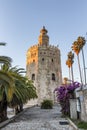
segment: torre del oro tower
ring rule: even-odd
[[[61,62],[61,56],[59,48],[57,46],[53,46],[49,44],[49,36],[47,35],[48,31],[46,30],[44,26],[43,27],[40,31],[40,34],[38,38],[38,42],[37,44],[32,46],[27,50],[26,59],[26,73],[27,77],[31,80],[33,80],[34,85],[36,88],[36,90],[38,97],[37,99],[29,101],[33,104],[37,104],[40,105],[40,104],[44,99],[48,99],[53,100],[54,103],[56,100],[55,94],[54,93],[54,89],[62,83],[62,79]]]

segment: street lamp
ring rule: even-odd
[[[82,71],[82,75],[83,83],[86,85],[86,71],[87,68],[83,68]],[[84,73],[85,70],[85,75]],[[84,82],[85,82],[85,83],[84,83]]]

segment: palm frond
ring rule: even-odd
[[[2,84],[4,89],[4,91],[6,95],[8,101],[10,101],[12,98],[13,92],[14,94],[15,86],[13,77],[10,76],[12,75],[7,74],[9,73],[3,72],[1,69],[0,71],[0,84]],[[9,93],[10,93],[10,94],[9,95]]]
[[[5,46],[7,44],[4,42],[0,42],[0,46]]]
[[[5,64],[9,64],[7,65],[11,66],[12,59],[10,57],[4,56],[0,56],[0,63]]]

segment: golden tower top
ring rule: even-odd
[[[49,36],[47,34],[48,31],[44,28],[46,27],[44,25],[43,27],[40,31],[40,35],[38,39],[38,44],[41,45],[47,45],[45,46],[49,45]]]

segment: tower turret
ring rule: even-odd
[[[48,31],[46,30],[44,26],[43,27],[40,31],[40,35],[38,39],[38,44],[40,45],[44,45],[48,46],[49,44],[49,36],[47,34]]]

